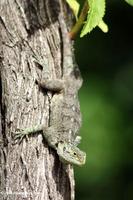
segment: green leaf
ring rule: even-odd
[[[126,2],[132,6],[133,6],[133,0],[125,0]]]
[[[82,37],[88,33],[92,31],[92,29],[99,25],[100,21],[101,22],[105,12],[105,0],[88,0],[89,8],[87,19],[88,20],[84,23],[86,24],[84,25],[80,35],[80,37]]]
[[[105,23],[102,19],[98,25],[99,28],[105,33],[109,32],[108,31],[108,27],[106,23]]]
[[[78,16],[80,5],[76,0],[66,0],[66,1],[69,5],[71,9],[72,9],[74,14],[76,18],[77,21],[78,17]]]

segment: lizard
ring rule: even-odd
[[[81,117],[77,95],[77,89],[81,86],[76,83],[76,78],[78,78],[76,74],[77,72],[77,68],[74,68],[71,77],[65,77],[65,80],[59,79],[48,79],[43,82],[38,82],[39,86],[51,91],[58,92],[57,94],[53,95],[51,102],[51,107],[50,126],[48,127],[44,127],[44,125],[37,125],[30,128],[24,129],[19,131],[15,133],[14,139],[17,140],[16,139],[20,138],[20,141],[26,136],[33,133],[42,131],[44,137],[47,141],[49,146],[55,149],[56,150],[60,160],[65,163],[75,164],[76,165],[80,166],[84,164],[85,164],[86,156],[85,152],[81,151],[77,146],[80,142],[81,138],[80,136],[77,136],[78,131],[81,124]]]
[[[77,146],[80,142],[81,138],[78,134],[81,124],[81,118],[80,107],[78,97],[78,91],[82,84],[82,78],[78,67],[73,60],[72,54],[73,54],[71,47],[71,43],[68,37],[64,36],[64,44],[63,67],[63,74],[61,78],[57,78],[53,79],[47,78],[42,81],[37,81],[38,85],[42,88],[52,92],[53,94],[51,101],[50,123],[48,127],[46,127],[42,124],[34,126],[33,127],[17,131],[14,136],[14,139],[20,139],[20,141],[26,136],[33,133],[41,132],[48,143],[49,146],[56,150],[60,160],[64,163],[69,164],[74,164],[80,166],[84,165],[86,160],[86,153],[78,148]],[[42,66],[42,64],[36,56],[34,56],[35,60],[38,64]],[[61,32],[62,34],[67,34],[65,33]],[[62,25],[63,28],[63,24]]]

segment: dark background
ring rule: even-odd
[[[109,25],[109,32],[105,34],[100,29],[96,28],[88,35],[82,38],[77,35],[75,46],[76,59],[82,73],[84,84],[80,91],[80,95],[81,109],[83,117],[83,125],[80,132],[83,138],[80,147],[87,152],[87,160],[86,165],[80,168],[75,167],[76,191],[76,200],[133,200],[133,7],[129,6],[124,0],[108,0],[104,20]]]

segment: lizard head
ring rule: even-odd
[[[63,162],[69,164],[74,164],[79,166],[83,166],[81,165],[85,164],[86,158],[86,153],[80,150],[77,146],[70,143],[64,142],[60,142],[58,145],[57,150],[58,156],[59,154],[59,159]]]

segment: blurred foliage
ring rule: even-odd
[[[86,165],[81,168],[75,168],[76,188],[76,200],[133,200],[133,116],[133,31],[131,27],[133,19],[133,8],[124,2],[117,0],[113,1],[108,1],[105,19],[109,26],[109,32],[106,34],[102,33],[98,28],[85,37],[81,39],[77,36],[75,47],[76,59],[80,67],[84,82],[83,86],[80,91],[80,95],[81,109],[83,117],[83,125],[80,132],[83,139],[80,146],[83,150],[87,152],[87,160]]]

